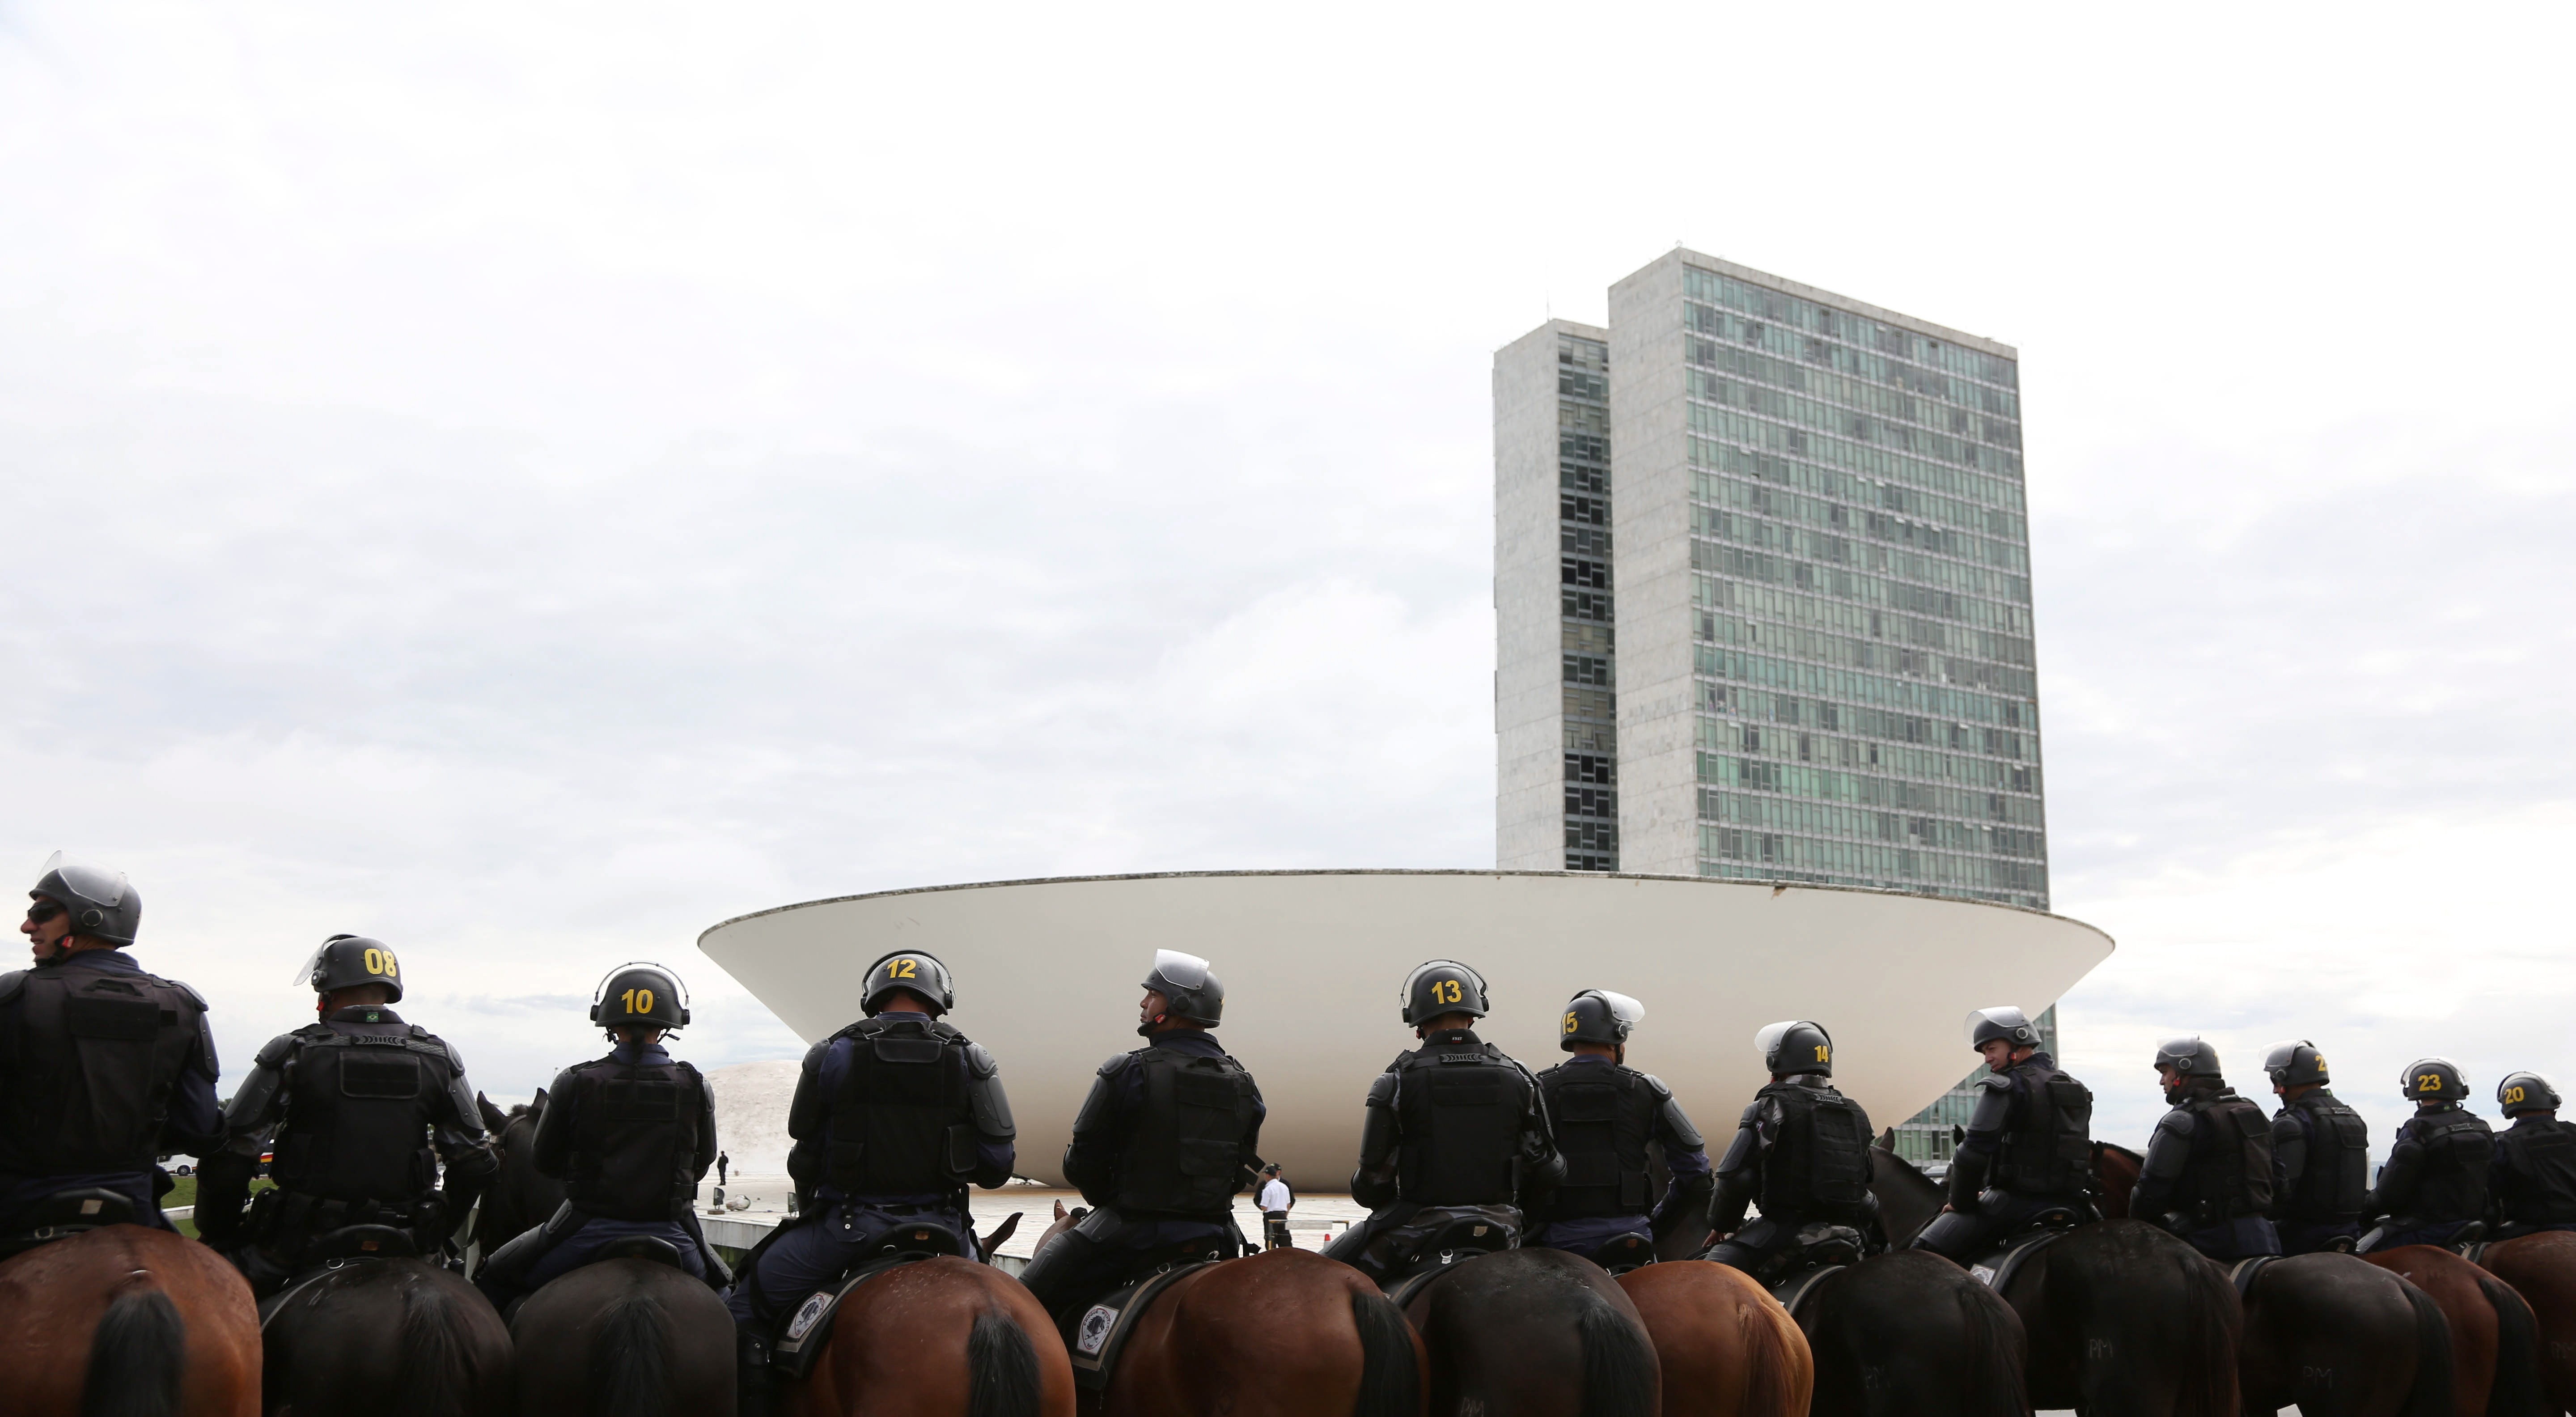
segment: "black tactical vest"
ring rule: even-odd
[[[1398,1119],[1402,1135],[1402,1156],[1398,1171],[1399,1198],[1428,1205],[1517,1204],[1516,1164],[1521,1126],[1534,1087],[1529,1078],[1491,1043],[1430,1043],[1398,1060]]]
[[[1652,1202],[1647,1149],[1662,1102],[1641,1075],[1623,1066],[1588,1062],[1561,1064],[1536,1075],[1567,1169],[1547,1212],[1557,1219],[1645,1215]]]
[[[2061,1196],[2083,1193],[2092,1185],[2092,1163],[2089,1128],[2093,1094],[2077,1080],[2058,1072],[2035,1055],[2008,1070],[2019,1095],[2019,1107],[2000,1138],[1998,1162],[1992,1183],[2012,1192],[2034,1195]]]
[[[286,1118],[275,1144],[274,1174],[282,1190],[323,1199],[407,1207],[436,1189],[436,1157],[429,1143],[454,1066],[444,1044],[417,1025],[325,1021],[297,1030],[287,1059]]]
[[[646,1222],[678,1219],[694,1201],[701,1125],[705,1116],[705,1085],[699,1073],[686,1062],[626,1065],[611,1057],[574,1069],[571,1097],[553,1102],[575,1106],[571,1158],[567,1176],[566,1198],[584,1213],[616,1220]]]
[[[1129,1066],[1143,1070],[1144,1096],[1141,1108],[1130,1117],[1118,1160],[1114,1205],[1123,1217],[1220,1218],[1228,1214],[1253,1153],[1248,1143],[1255,1124],[1258,1091],[1250,1074],[1229,1056],[1209,1057],[1165,1047],[1137,1049]]]
[[[2406,1125],[2421,1153],[2414,1194],[2402,1217],[2420,1224],[2442,1224],[2479,1219],[2488,1201],[2488,1177],[2495,1141],[2487,1121],[2454,1105],[2443,1110],[2419,1114]]]
[[[173,1094],[199,1030],[204,1004],[185,986],[150,975],[113,972],[82,966],[44,965],[0,977],[0,1003],[18,1014],[7,1088],[0,1088],[0,1162],[23,1174],[136,1173],[152,1170]]]
[[[1783,1111],[1779,1128],[1763,1158],[1759,1204],[1765,1217],[1825,1218],[1848,1213],[1865,1203],[1871,1174],[1869,1121],[1862,1107],[1836,1091],[1776,1081],[1759,1090],[1756,1101],[1775,1101]]]
[[[2527,1116],[2494,1137],[2496,1149],[2494,1186],[2505,1221],[2529,1224],[2576,1222],[2576,1124]]]
[[[2213,1226],[2245,1215],[2258,1215],[2268,1210],[2272,1202],[2273,1152],[2270,1120],[2256,1103],[2227,1089],[2195,1096],[2181,1106],[2192,1115],[2194,1127],[2183,1172],[2176,1182],[2171,1204],[2174,1209],[2189,1212],[2198,1224]]]
[[[2368,1142],[2366,1121],[2357,1113],[2322,1089],[2305,1095],[2289,1106],[2307,1114],[2307,1139],[2302,1173],[2289,1196],[2283,1198],[2282,1216],[2285,1220],[2337,1224],[2355,1221],[2366,1206],[2368,1187]]]
[[[976,1145],[969,1091],[968,1039],[956,1029],[934,1021],[877,1017],[850,1026],[838,1036],[852,1040],[848,1071],[831,1102],[825,1180],[847,1196],[941,1195],[960,1189],[975,1165]]]

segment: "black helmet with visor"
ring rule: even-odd
[[[330,936],[297,971],[296,982],[305,984],[318,994],[328,994],[342,989],[366,985],[380,986],[388,990],[386,1002],[399,1002],[403,995],[402,978],[394,952],[378,939],[344,933]]]
[[[589,1012],[590,1021],[603,1028],[614,1029],[627,1027],[671,1031],[688,1025],[690,1015],[685,988],[674,973],[659,964],[639,960],[619,967],[605,978],[595,993]]]
[[[1400,994],[1402,1022],[1418,1026],[1445,1013],[1462,1013],[1481,1018],[1489,1012],[1488,989],[1480,973],[1462,963],[1445,959],[1437,959],[1420,964],[1408,976]]]
[[[862,1009],[864,1016],[873,1017],[884,1009],[886,996],[898,990],[907,991],[925,1000],[934,1018],[953,1009],[955,996],[952,977],[942,961],[924,950],[899,950],[883,955],[873,963],[864,979]]]
[[[1165,997],[1167,1017],[1175,1017],[1212,1028],[1220,1024],[1225,990],[1204,958],[1177,951],[1158,948],[1153,968],[1139,986]],[[1149,1020],[1139,1025],[1140,1034],[1151,1034],[1157,1021]]]
[[[1766,1026],[1757,1033],[1755,1043],[1767,1070],[1777,1078],[1809,1074],[1831,1077],[1832,1072],[1832,1044],[1828,1033],[1820,1024],[1805,1020],[1788,1020]]]
[[[58,911],[71,915],[71,933],[123,946],[133,944],[139,931],[140,897],[123,873],[69,860],[58,850],[49,858],[37,884],[30,891],[29,918],[42,923]]]
[[[1579,1042],[1621,1047],[1646,1014],[1642,1003],[1626,995],[1604,990],[1584,990],[1568,1002],[1562,1021],[1560,1050],[1574,1052]]]

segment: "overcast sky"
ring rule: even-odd
[[[1490,352],[1551,314],[1601,321],[1608,284],[1680,243],[2021,348],[2056,905],[2122,946],[2063,1006],[2070,1064],[2103,1094],[2101,1135],[2143,1140],[2155,1037],[2204,1030],[2247,1082],[2267,1041],[2314,1036],[2386,1135],[2400,1067],[2423,1052],[2461,1058],[2482,1098],[2510,1066],[2576,1076],[2567,871],[2576,825],[2567,731],[2576,489],[2565,8],[1531,7],[235,5],[0,2],[0,463],[15,523],[0,581],[0,650],[17,690],[0,725],[0,857],[29,873],[57,846],[128,870],[150,902],[141,958],[208,993],[233,1067],[311,1007],[287,976],[324,933],[352,929],[402,949],[416,1017],[457,1041],[487,1091],[520,1096],[591,1048],[578,1008],[607,967],[641,954],[677,963],[701,993],[700,1062],[792,1055],[797,1043],[693,949],[705,925],[780,902],[918,883],[1166,868],[1492,864]]]

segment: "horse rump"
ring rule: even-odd
[[[1421,1408],[1420,1367],[1411,1327],[1401,1311],[1382,1294],[1353,1289],[1350,1299],[1363,1357],[1360,1387],[1352,1417],[1416,1417]]]
[[[2400,1417],[2454,1417],[2454,1375],[2452,1343],[2448,1319],[2434,1299],[2426,1291],[2401,1279],[2401,1285],[2415,1317],[2417,1363],[2414,1381],[2400,1410]]]
[[[980,1312],[971,1325],[967,1342],[969,1377],[968,1417],[1036,1417],[1040,1410],[1041,1394],[1038,1359],[1030,1337],[1014,1316],[996,1305]]]
[[[434,1272],[410,1262],[399,1261],[360,1270],[362,1282],[399,1283],[403,1286],[400,1334],[402,1390],[394,1406],[399,1417],[470,1417],[490,1409],[490,1396],[505,1375],[497,1371],[487,1372],[464,1340],[463,1331],[470,1318],[458,1305],[456,1296],[433,1281]]]
[[[2182,1277],[2187,1315],[2184,1333],[2184,1351],[2177,1356],[2180,1373],[2175,1417],[2234,1417],[2240,1408],[2237,1387],[2242,1305],[2228,1276],[2220,1269],[2177,1240],[2171,1254]]]
[[[82,1417],[177,1417],[182,1409],[182,1385],[185,1361],[185,1325],[168,1295],[155,1287],[126,1289],[111,1302],[94,1331],[80,1409]]]
[[[2477,1286],[2495,1311],[2497,1322],[2495,1368],[2486,1417],[2537,1417],[2555,1411],[2542,1392],[2538,1346],[2535,1315],[2518,1291],[2480,1269],[2475,1272]]]
[[[1587,1300],[1577,1320],[1584,1387],[1579,1417],[1656,1417],[1658,1361],[1641,1327],[1619,1312],[1597,1293],[1584,1289]]]
[[[1953,1289],[1959,1318],[1959,1391],[1963,1393],[1962,1417],[2024,1417],[2031,1409],[2026,1390],[2025,1344],[2016,1341],[2020,1321],[2003,1299],[1982,1284],[1972,1280]]]
[[[667,1311],[651,1293],[633,1289],[613,1299],[589,1354],[588,1375],[589,1411],[602,1417],[665,1417],[672,1396]]]

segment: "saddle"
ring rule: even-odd
[[[280,1290],[259,1304],[258,1313],[262,1333],[293,1299],[332,1274],[357,1265],[380,1263],[395,1259],[420,1257],[418,1247],[410,1230],[384,1225],[346,1226],[311,1238],[304,1249],[304,1268]]]
[[[1799,1226],[1792,1241],[1758,1269],[1755,1276],[1795,1318],[1804,1302],[1811,1298],[1817,1282],[1830,1273],[1859,1262],[1868,1252],[1868,1240],[1857,1227],[1816,1220]]]
[[[2252,1256],[2230,1265],[2229,1275],[2241,1302],[2248,1302],[2254,1286],[2262,1272],[2284,1256],[2276,1255]]]
[[[1632,1232],[1614,1238],[1600,1246],[1593,1255],[1594,1262],[1611,1275],[1617,1276],[1656,1262],[1655,1244],[1652,1236],[1642,1232]]]
[[[1152,1264],[1151,1270],[1077,1312],[1069,1313],[1063,1324],[1063,1333],[1077,1386],[1097,1392],[1105,1388],[1134,1323],[1162,1291],[1185,1274],[1227,1259],[1223,1246],[1204,1240],[1147,1252],[1142,1262]]]
[[[1484,1255],[1518,1247],[1521,1235],[1518,1211],[1507,1207],[1444,1207],[1419,1211],[1400,1228],[1415,1236],[1391,1248],[1380,1287],[1399,1308],[1404,1307],[1416,1293],[1455,1264]]]
[[[952,1227],[938,1221],[916,1220],[887,1232],[826,1290],[817,1290],[793,1312],[772,1351],[771,1366],[789,1380],[803,1379],[831,1330],[831,1320],[846,1297],[866,1282],[905,1264],[943,1256],[965,1256],[965,1242]],[[614,1253],[628,1246],[656,1246],[670,1255],[666,1262],[680,1266],[680,1255],[667,1241],[638,1236],[609,1246],[600,1258],[625,1257]]]
[[[2062,1226],[2023,1230],[2008,1238],[2000,1249],[1967,1266],[1970,1275],[2000,1294],[2029,1259],[2067,1233],[2074,1225],[2070,1223]],[[2043,1221],[2061,1213],[2072,1217],[2073,1211],[2052,1211]]]
[[[0,1261],[50,1242],[111,1225],[142,1223],[131,1199],[115,1191],[99,1188],[78,1188],[55,1193],[32,1207],[24,1218],[26,1228],[0,1239]]]

